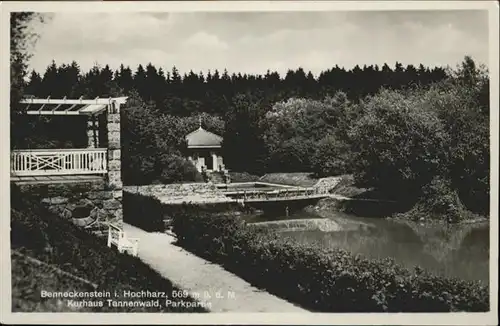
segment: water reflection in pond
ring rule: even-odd
[[[332,213],[329,218],[342,225],[342,231],[326,232],[317,230],[297,231],[291,231],[281,230],[280,235],[284,237],[290,237],[302,243],[314,243],[324,247],[333,247],[342,248],[354,253],[370,258],[384,258],[391,257],[404,266],[412,268],[417,265],[439,274],[463,279],[489,281],[489,224],[476,224],[457,226],[428,226],[416,224],[408,224],[380,218],[365,218],[339,213]],[[287,219],[287,216],[253,216],[247,220],[252,222]],[[288,219],[298,219],[319,218],[316,215],[302,211],[289,216]]]

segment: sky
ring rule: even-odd
[[[388,63],[392,68],[396,61],[406,64],[433,66],[455,66],[467,55],[471,55],[478,63],[488,64],[488,11],[458,11],[378,11],[282,12],[241,12],[127,13],[53,13],[48,21],[40,26],[35,26],[40,35],[29,67],[43,73],[53,59],[57,64],[68,63],[75,60],[85,72],[96,63],[102,66],[107,64],[115,70],[122,63],[134,69],[138,65],[151,63],[168,71],[175,65],[181,73],[192,71],[196,72],[212,70],[258,74],[271,70],[283,74],[289,69],[303,68],[316,74],[337,65],[347,68],[366,65]]]

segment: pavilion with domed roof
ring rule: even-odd
[[[201,117],[199,123],[199,128],[186,135],[188,154],[188,158],[195,166],[200,173],[204,169],[208,172],[216,172],[225,170],[221,151],[223,138],[218,135],[208,131],[203,128],[201,122]]]

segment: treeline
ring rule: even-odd
[[[276,72],[268,72],[264,75],[254,75],[213,71],[206,74],[190,72],[182,74],[174,67],[168,72],[151,64],[138,66],[133,70],[122,65],[115,72],[107,65],[103,67],[95,66],[84,73],[76,62],[58,65],[53,61],[43,73],[32,71],[24,88],[24,94],[38,97],[67,98],[89,98],[127,95],[135,100],[138,106],[147,107],[142,110],[134,110],[126,120],[131,121],[131,126],[126,128],[124,142],[132,146],[137,142],[139,148],[156,148],[156,155],[168,148],[158,148],[159,138],[170,139],[169,131],[158,123],[163,118],[173,120],[184,118],[193,121],[193,116],[204,113],[204,127],[225,136],[225,155],[231,169],[259,174],[272,170],[291,170],[310,171],[311,164],[293,159],[285,165],[279,157],[269,159],[269,146],[263,138],[264,117],[274,104],[292,98],[303,98],[321,100],[342,91],[351,102],[357,102],[366,96],[375,94],[380,88],[401,89],[416,87],[425,87],[448,78],[445,69],[438,67],[430,69],[421,64],[416,67],[412,65],[404,66],[397,61],[393,69],[387,63],[381,67],[374,65],[357,66],[349,70],[336,66],[320,73],[317,78],[302,69],[290,70],[283,78]],[[71,147],[71,141],[78,147],[86,142],[84,133],[75,133],[75,123],[82,124],[86,122],[65,123],[67,119],[55,119],[51,117],[31,119],[28,126],[25,118],[21,128],[15,128],[14,147]],[[130,182],[149,182],[153,180],[164,182],[172,178],[159,178],[162,162],[146,164],[137,162],[134,166],[152,166],[148,171],[124,173],[132,177]],[[224,122],[223,128],[210,125],[213,118]],[[152,137],[148,138],[138,131],[133,130],[140,125]],[[174,128],[175,137],[181,137],[186,130]],[[142,156],[154,159],[140,151],[136,157]],[[174,151],[171,145],[167,145],[170,152]],[[304,140],[312,138],[305,134]],[[286,148],[281,151],[287,156]],[[293,148],[296,144],[287,142]],[[36,137],[29,136],[36,133]],[[180,140],[172,143],[178,144]]]
[[[202,114],[204,127],[224,136],[223,150],[226,165],[230,170],[258,174],[273,172],[311,172],[319,176],[353,174],[358,185],[375,189],[379,196],[407,203],[413,218],[446,217],[454,221],[469,217],[468,210],[487,215],[489,207],[489,81],[487,72],[467,56],[456,70],[396,65],[395,69],[372,66],[347,70],[336,67],[322,73],[316,78],[300,69],[290,72],[282,79],[277,73],[269,73],[264,76],[220,74],[216,71],[205,76],[193,73],[182,75],[175,69],[166,73],[152,65],[138,67],[135,72],[124,66],[114,73],[109,67],[95,67],[83,75],[76,63],[58,66],[52,63],[43,76],[33,71],[26,87],[26,94],[42,97],[99,97],[129,95],[129,102],[123,116],[123,177],[126,184],[199,180],[196,170],[185,158],[184,135],[197,127],[198,116]]]
[[[261,97],[265,96],[271,102],[297,97],[319,99],[339,91],[344,91],[352,102],[369,95],[373,95],[382,87],[393,89],[400,89],[415,85],[425,86],[444,79],[447,75],[445,69],[437,67],[431,69],[421,64],[417,67],[410,65],[404,66],[397,61],[393,69],[385,63],[382,67],[375,65],[356,66],[348,70],[336,66],[320,73],[317,77],[301,68],[290,70],[282,77],[276,72],[269,71],[264,75],[256,75],[236,73],[229,74],[226,70],[221,72],[215,70],[206,74],[191,72],[181,74],[175,66],[168,72],[151,64],[145,66],[141,65],[134,69],[122,65],[115,72],[107,65],[103,67],[96,66],[83,73],[76,62],[58,65],[53,61],[44,72],[32,71],[24,94],[43,97],[61,98],[65,96],[72,98],[83,96],[88,98],[129,95],[134,89],[146,103],[152,103],[163,113],[186,116],[199,112],[222,115],[226,113],[235,95],[243,93],[254,93]]]

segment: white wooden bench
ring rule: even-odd
[[[126,251],[134,256],[137,256],[139,243],[139,238],[128,238],[123,230],[117,226],[113,225],[114,224],[109,224],[108,235],[108,247],[111,247],[112,245],[116,246],[119,252],[122,253]]]

